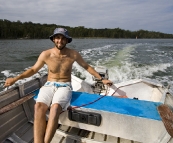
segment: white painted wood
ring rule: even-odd
[[[71,134],[70,132],[64,132],[61,130],[57,129],[56,132],[58,134],[65,137],[65,138],[68,138],[73,139],[71,141],[75,140],[83,143],[110,143],[112,142],[104,141],[97,141],[94,139],[86,138]],[[64,141],[62,142],[65,143]],[[65,140],[66,141],[68,139]]]
[[[104,134],[96,133],[94,135],[94,140],[97,141],[104,141],[105,139],[105,135]]]
[[[120,139],[120,143],[132,143],[132,141],[130,140],[125,139],[121,138]]]
[[[173,138],[171,138],[168,143],[173,143]]]
[[[51,142],[52,143],[57,143],[61,142],[64,138],[63,136],[55,133],[55,134]]]
[[[118,143],[118,138],[116,137],[107,135],[107,137],[106,141],[114,143]]]

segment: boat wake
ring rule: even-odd
[[[119,44],[109,44],[104,46],[88,49],[84,49],[80,51],[80,53],[85,60],[93,67],[102,66],[108,69],[109,77],[109,79],[116,83],[129,80],[132,79],[136,79],[143,78],[141,79],[150,78],[155,79],[162,83],[163,84],[167,85],[171,85],[172,88],[173,86],[173,77],[170,75],[166,75],[166,72],[167,74],[169,68],[173,67],[173,63],[167,62],[166,63],[165,56],[163,59],[159,59],[160,61],[163,60],[165,61],[157,63],[156,55],[154,60],[152,57],[150,62],[148,58],[148,64],[146,61],[149,54],[150,53],[145,53],[146,56],[144,61],[142,55],[140,55],[140,50],[143,50],[143,46],[142,49],[139,44]],[[72,74],[92,84],[92,76],[75,62],[73,65],[72,70]],[[18,72],[13,72],[9,70],[5,70],[0,73],[4,74],[4,78],[0,80],[0,92],[3,88],[3,85],[5,81],[5,79],[9,77],[13,77],[23,72],[24,71]],[[26,79],[20,80],[14,85],[12,86],[15,86],[19,84],[21,84],[32,79],[40,77],[42,75],[47,74],[47,66],[45,65],[38,73],[31,77]],[[152,52],[152,50],[148,49],[147,48],[145,52]],[[154,49],[156,54],[157,52],[158,54],[158,49]],[[29,68],[23,69],[26,70],[31,67],[27,67]]]

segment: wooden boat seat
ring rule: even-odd
[[[104,96],[96,94],[91,94],[83,92],[73,92],[73,95],[71,101],[71,106],[78,107],[79,107],[82,105],[87,105],[82,107],[87,109],[87,108],[95,110],[118,113],[132,116],[137,116],[145,118],[157,120],[161,120],[156,107],[160,105],[162,103],[157,102],[153,102],[147,101],[137,100],[126,98],[120,98],[113,96]],[[94,104],[87,104],[89,103],[93,103],[94,100],[95,101]],[[101,98],[102,96],[104,98]],[[97,99],[99,99],[100,97],[100,100]],[[122,104],[119,104],[120,103]]]

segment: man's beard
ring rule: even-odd
[[[56,48],[60,50],[64,49],[66,46],[66,44],[61,47],[57,45],[59,44],[55,44]]]

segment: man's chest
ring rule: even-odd
[[[47,65],[50,71],[51,70],[53,72],[67,71],[68,70],[71,68],[74,61],[72,58],[65,56],[67,57],[55,57],[49,58],[46,62]]]

